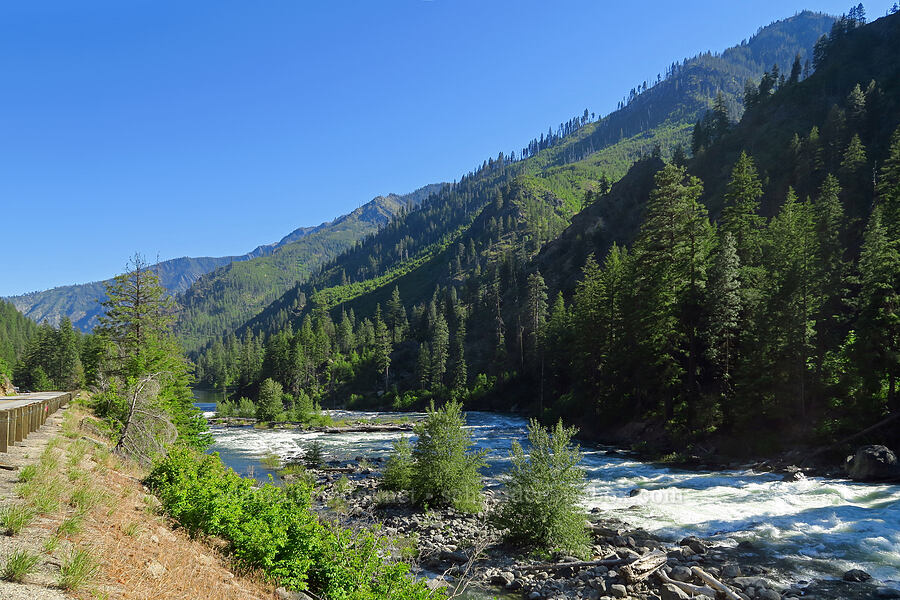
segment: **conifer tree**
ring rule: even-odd
[[[750,266],[758,264],[761,257],[761,245],[760,234],[766,222],[759,214],[759,201],[762,196],[763,190],[753,159],[742,151],[732,170],[731,177],[725,193],[725,206],[723,210],[722,229],[733,236],[736,251],[741,264]]]
[[[876,207],[871,216],[865,232],[859,265],[861,283],[860,306],[855,349],[857,369],[864,383],[864,395],[877,403],[869,408],[875,416],[879,416],[885,408],[894,411],[900,410],[898,399],[897,381],[900,376],[900,252],[896,243],[889,240],[887,231],[882,222],[882,208]],[[877,405],[880,400],[885,405]]]

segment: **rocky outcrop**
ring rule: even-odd
[[[845,464],[847,474],[852,480],[865,482],[891,480],[900,480],[900,468],[896,454],[886,446],[878,445],[868,445],[860,448],[852,455],[847,457]]]
[[[15,389],[14,387],[6,375],[0,373],[0,396],[6,396],[15,394]]]

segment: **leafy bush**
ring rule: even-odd
[[[465,512],[477,512],[482,506],[481,492],[483,488],[481,470],[485,466],[484,457],[486,450],[470,451],[473,444],[470,433],[465,429],[465,420],[460,403],[451,401],[439,409],[430,406],[426,419],[417,425],[414,430],[419,438],[412,452],[414,464],[410,487],[413,501],[420,505],[448,505]]]
[[[579,504],[584,496],[584,471],[579,465],[583,456],[578,448],[570,443],[577,429],[563,427],[561,420],[551,431],[532,419],[528,429],[529,454],[514,440],[510,457],[512,466],[505,476],[507,493],[496,517],[499,525],[507,530],[507,538],[513,542],[549,551],[560,551],[583,556],[588,550],[588,537],[584,528],[585,516]]]
[[[406,436],[402,436],[394,442],[393,451],[386,463],[383,475],[384,486],[388,489],[398,491],[411,489],[413,469],[414,467],[412,453],[412,446]]]
[[[435,597],[424,584],[409,577],[405,564],[385,562],[382,556],[383,540],[369,531],[351,532],[320,522],[310,507],[310,487],[303,483],[278,487],[268,484],[256,489],[252,480],[244,479],[223,465],[217,455],[200,455],[176,446],[165,459],[156,464],[146,482],[157,494],[165,511],[191,532],[219,536],[228,541],[230,551],[240,565],[260,569],[270,578],[292,589],[308,589],[320,597],[355,599],[393,598],[416,600]]]
[[[262,421],[274,421],[284,409],[283,400],[283,389],[281,383],[269,378],[262,382],[260,387],[256,409],[256,418]]]
[[[256,415],[256,406],[253,401],[245,397],[241,397],[238,401],[230,401],[218,402],[216,406],[216,412],[218,416],[225,417],[254,418]]]

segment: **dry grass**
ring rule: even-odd
[[[125,600],[145,600],[149,598],[164,600],[270,600],[273,596],[273,587],[252,574],[234,574],[227,560],[214,549],[215,541],[192,540],[181,531],[172,531],[166,519],[154,511],[155,498],[147,496],[140,482],[144,474],[139,466],[109,453],[103,446],[84,440],[86,430],[77,426],[84,419],[92,418],[82,409],[70,406],[58,431],[36,466],[16,488],[37,511],[44,514],[39,525],[25,526],[31,544],[41,553],[43,576],[38,578],[46,585],[60,584],[69,589],[70,594],[79,599],[113,598]]]

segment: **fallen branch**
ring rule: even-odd
[[[695,566],[690,569],[694,574],[710,586],[724,595],[727,600],[741,600],[741,597],[730,588],[699,567]]]
[[[657,570],[656,573],[663,583],[672,585],[691,595],[702,595],[711,598],[716,598],[716,590],[707,586],[698,586],[684,582],[673,580],[662,570]]]
[[[629,564],[619,570],[627,582],[634,583],[645,579],[664,566],[667,562],[667,557],[666,553],[659,551],[654,551],[638,558]]]
[[[569,568],[580,569],[599,566],[607,566],[605,567],[625,565],[632,563],[636,559],[630,558],[625,559],[619,558],[617,559],[604,559],[592,561],[567,562],[559,563],[544,563],[520,567],[519,570],[524,572],[539,571],[554,571]]]

